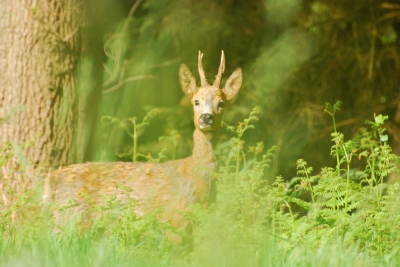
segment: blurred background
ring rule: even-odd
[[[140,121],[151,108],[158,108],[158,113],[139,136],[139,151],[145,154],[150,153],[154,156],[169,143],[160,144],[159,136],[178,136],[177,159],[191,154],[191,141],[193,129],[191,106],[185,99],[179,85],[178,70],[180,64],[185,63],[197,78],[197,54],[200,49],[204,54],[203,63],[208,79],[212,81],[217,72],[221,51],[225,50],[226,60],[225,80],[238,66],[243,69],[244,83],[238,97],[225,114],[224,121],[233,125],[247,117],[251,109],[258,105],[262,111],[254,130],[248,132],[244,140],[251,145],[263,140],[266,147],[277,146],[273,172],[288,178],[295,175],[295,160],[301,157],[317,168],[329,164],[331,159],[320,155],[328,155],[332,144],[330,134],[333,130],[331,117],[323,112],[325,102],[343,101],[342,112],[337,114],[338,130],[345,133],[348,139],[355,136],[366,120],[372,120],[375,112],[389,115],[388,129],[395,150],[399,148],[400,134],[399,92],[400,72],[399,40],[400,26],[400,4],[395,1],[365,0],[350,1],[313,1],[301,0],[236,1],[232,0],[204,1],[179,0],[175,1],[134,1],[130,0],[104,1],[104,9],[100,24],[106,53],[102,52],[103,62],[107,71],[103,72],[103,92],[99,109],[99,115],[115,116],[121,120],[135,116]],[[101,150],[95,152],[95,160],[120,160],[114,152],[131,146],[131,140],[119,125],[103,123],[100,127]],[[230,134],[222,130],[221,144],[229,140]],[[134,80],[119,85],[121,74],[124,79]],[[112,72],[116,67],[117,73],[113,81]],[[91,12],[101,12],[96,8]]]
[[[263,140],[266,147],[277,145],[274,167],[274,173],[286,176],[294,175],[295,162],[300,156],[316,167],[328,165],[331,159],[320,157],[328,154],[332,144],[330,134],[333,130],[331,117],[323,113],[325,102],[343,101],[342,112],[337,114],[338,130],[345,133],[348,138],[353,137],[364,124],[365,120],[372,120],[375,112],[389,115],[388,128],[395,151],[400,140],[399,131],[399,63],[400,3],[393,1],[366,0],[348,1],[310,1],[290,0],[244,1],[223,0],[217,1],[142,1],[129,19],[129,12],[136,1],[105,1],[105,13],[103,25],[105,46],[113,57],[120,52],[118,61],[108,55],[104,55],[104,62],[109,69],[120,63],[119,72],[124,71],[124,78],[146,76],[124,84],[112,91],[115,81],[104,87],[101,103],[101,114],[115,116],[121,119],[136,116],[140,120],[150,108],[155,107],[160,110],[140,137],[140,151],[153,154],[160,150],[158,136],[171,136],[174,130],[180,134],[177,158],[191,154],[191,136],[193,128],[190,105],[185,105],[178,81],[178,68],[181,63],[185,63],[197,78],[197,54],[200,49],[204,54],[203,63],[208,79],[212,81],[217,71],[221,50],[225,50],[226,60],[225,80],[239,66],[244,71],[244,82],[239,96],[225,114],[224,121],[233,125],[247,116],[251,109],[256,106],[261,107],[262,112],[254,130],[246,134],[245,139],[249,145]],[[129,139],[120,127],[102,124],[102,160],[116,160],[114,150],[118,147],[129,146]],[[230,138],[226,131],[222,131],[221,143]],[[108,73],[104,73],[104,80],[110,79]],[[128,17],[129,25],[123,29]]]
[[[225,52],[226,68],[222,84],[236,68],[241,67],[244,74],[244,82],[239,95],[227,109],[223,120],[233,126],[244,119],[255,106],[262,108],[255,129],[247,132],[244,138],[248,146],[263,141],[266,148],[277,146],[272,173],[289,178],[295,176],[295,160],[302,157],[317,169],[322,166],[331,165],[329,154],[332,143],[330,134],[333,130],[331,116],[324,114],[325,102],[343,101],[342,111],[337,114],[338,131],[343,132],[348,139],[356,135],[367,119],[372,121],[374,113],[389,115],[387,126],[394,152],[400,152],[400,98],[399,93],[400,71],[400,3],[394,0],[339,0],[335,1],[325,0],[205,0],[201,1],[187,0],[112,0],[86,1],[70,0],[72,13],[79,15],[76,20],[76,60],[71,71],[76,77],[73,116],[75,121],[71,131],[75,137],[70,143],[73,151],[67,160],[49,160],[58,151],[67,151],[60,148],[54,148],[47,158],[54,167],[77,162],[131,160],[132,140],[125,130],[133,132],[133,124],[125,119],[136,117],[139,123],[155,107],[157,113],[149,118],[149,124],[140,130],[138,140],[139,160],[145,160],[148,155],[156,159],[164,147],[164,160],[190,156],[192,145],[193,121],[191,107],[180,88],[178,74],[179,64],[186,64],[198,80],[197,55],[199,50],[204,53],[203,64],[208,80],[213,81],[218,69],[221,51]],[[232,135],[221,129],[220,148],[225,146]],[[125,123],[126,129],[112,121],[111,117]],[[37,16],[42,13],[32,8],[31,13]],[[54,132],[60,132],[60,128],[54,127]]]

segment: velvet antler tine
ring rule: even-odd
[[[207,83],[204,71],[202,64],[202,59],[203,55],[200,50],[198,56],[198,69],[201,82],[201,86],[203,86],[207,85]]]
[[[217,87],[221,86],[220,85],[221,80],[223,72],[224,72],[225,68],[225,61],[224,52],[222,49],[221,59],[219,68],[218,73],[216,76],[216,78],[214,82],[214,86]]]

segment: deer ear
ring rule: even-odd
[[[224,89],[223,87],[222,91],[225,95],[227,100],[229,100],[233,98],[238,92],[242,84],[242,72],[241,68],[237,68],[228,79],[225,84]]]
[[[191,96],[195,94],[197,90],[196,83],[196,81],[194,77],[187,66],[184,64],[183,63],[180,67],[179,72],[179,78],[181,86],[183,92],[188,95]]]

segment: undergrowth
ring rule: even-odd
[[[327,102],[325,112],[332,118],[333,124],[331,155],[336,161],[334,166],[327,166],[317,172],[302,159],[297,160],[297,175],[290,180],[279,177],[266,177],[265,170],[269,167],[274,156],[274,147],[265,151],[262,143],[246,145],[242,138],[245,132],[252,130],[260,109],[255,107],[247,119],[235,126],[223,125],[233,136],[228,147],[219,152],[221,160],[218,172],[214,174],[218,187],[217,200],[206,209],[196,205],[185,215],[191,223],[191,232],[179,231],[157,220],[158,211],[141,218],[133,212],[135,201],[123,204],[110,197],[104,198],[104,204],[89,211],[100,214],[89,230],[84,233],[72,222],[55,235],[53,231],[54,225],[46,212],[41,210],[41,186],[27,186],[35,175],[32,171],[23,171],[3,164],[0,187],[2,195],[0,214],[0,230],[3,237],[0,242],[0,266],[395,266],[400,264],[399,252],[400,214],[400,188],[398,184],[386,184],[385,179],[397,170],[398,158],[392,153],[384,127],[386,116],[376,115],[353,139],[348,139],[336,129],[335,113],[340,110],[341,102],[332,105]],[[179,245],[169,243],[164,236],[169,230],[185,237],[186,243]],[[2,152],[0,160],[4,162],[10,158],[10,150]],[[133,162],[137,156],[134,148],[130,151]],[[136,143],[135,134],[136,126],[132,135],[134,147]]]

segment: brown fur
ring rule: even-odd
[[[84,214],[81,219],[81,224],[89,226],[91,218],[96,215],[84,212],[92,205],[100,205],[104,200],[101,196],[111,196],[115,195],[117,199],[125,203],[128,199],[127,191],[122,188],[130,188],[129,198],[137,201],[135,212],[142,217],[146,212],[162,207],[161,220],[165,222],[170,221],[172,225],[178,229],[184,228],[187,223],[180,211],[187,211],[191,205],[197,203],[206,204],[209,198],[212,179],[211,175],[216,169],[216,161],[213,150],[214,144],[218,135],[223,108],[219,106],[221,102],[225,102],[235,96],[239,90],[242,82],[242,74],[240,69],[236,70],[227,81],[223,89],[219,89],[219,82],[211,86],[204,79],[200,87],[196,86],[194,77],[186,66],[182,65],[179,72],[182,89],[191,99],[194,109],[194,122],[196,127],[193,135],[194,145],[192,157],[158,164],[154,163],[129,163],[125,162],[107,163],[90,163],[78,164],[64,167],[51,173],[45,181],[44,190],[44,203],[56,203],[59,207],[66,206],[71,200],[75,201],[75,205],[69,209],[69,217],[57,208],[52,209],[56,224],[64,225],[70,217]],[[203,113],[212,114],[215,118],[205,129],[201,129],[200,117]],[[224,68],[224,55],[222,54],[220,69],[217,76],[221,76]],[[201,64],[202,55],[199,51],[199,73],[205,77]]]

